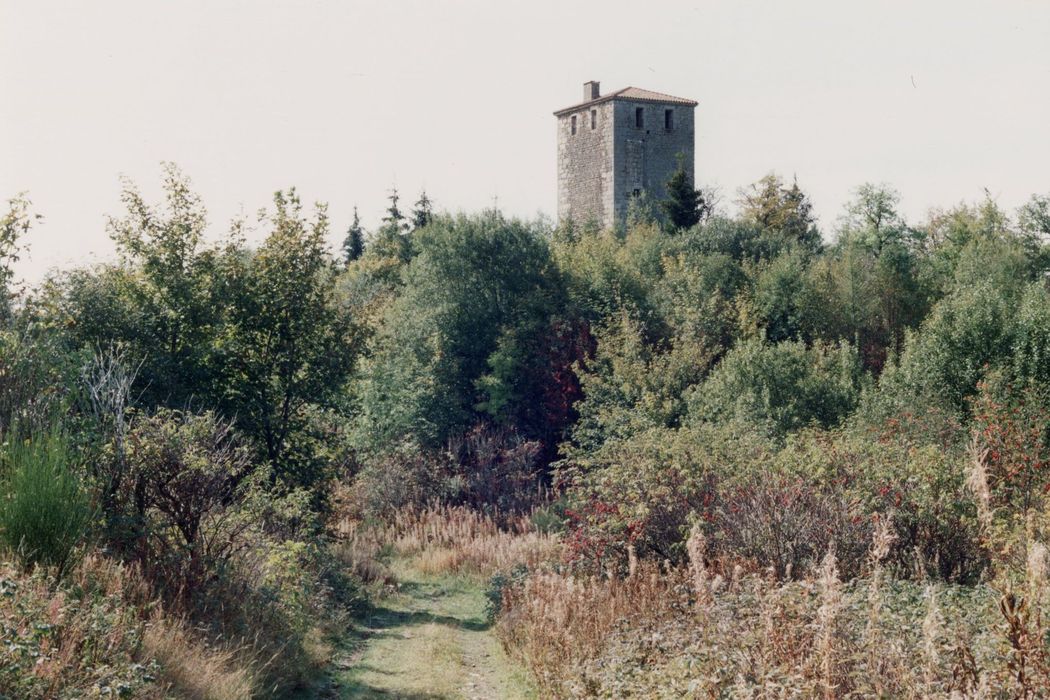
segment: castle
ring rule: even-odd
[[[676,169],[680,158],[692,182],[694,174],[694,115],[695,101],[632,87],[601,96],[597,80],[584,83],[583,102],[554,112],[558,120],[558,215],[560,220],[573,220],[579,223],[593,221],[605,228],[624,219],[630,198],[644,192],[657,202],[665,197],[665,184]]]

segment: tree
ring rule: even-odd
[[[20,240],[29,230],[34,220],[42,217],[38,215],[34,216],[29,213],[30,202],[24,196],[20,195],[8,200],[8,212],[0,218],[0,327],[10,319],[11,303],[15,296],[10,286],[14,278],[13,265],[18,262],[20,251]]]
[[[1050,195],[1032,195],[1029,201],[1020,208],[1018,216],[1020,225],[1023,232],[1038,237],[1044,244],[1050,236]]]
[[[552,312],[563,305],[559,280],[544,236],[532,227],[491,214],[472,217],[438,217],[413,241],[418,253],[403,270],[404,289],[387,313],[376,340],[377,351],[363,373],[359,390],[366,447],[389,447],[395,439],[412,439],[429,447],[439,446],[484,418],[515,427],[534,421],[529,412],[538,408],[546,375],[542,366]]]
[[[238,424],[254,440],[262,456],[273,466],[275,476],[295,485],[310,486],[322,477],[320,464],[308,450],[308,406],[333,406],[351,369],[357,347],[349,319],[337,309],[334,300],[334,277],[325,242],[329,230],[325,205],[317,204],[313,221],[307,221],[295,189],[274,194],[275,212],[261,219],[272,227],[269,236],[257,251],[230,259],[229,287],[232,297],[226,327],[216,349],[221,370],[220,396],[225,415],[236,416]]]
[[[404,222],[405,218],[398,206],[398,202],[400,197],[395,186],[388,197],[389,203],[386,214],[382,219],[383,223],[399,231],[408,227]]]
[[[855,191],[853,200],[847,205],[840,236],[840,242],[845,239],[866,246],[877,258],[886,246],[904,242],[909,234],[906,224],[898,212],[900,197],[899,193],[888,186],[865,183]]]
[[[821,241],[812,212],[812,205],[795,180],[790,187],[786,187],[779,176],[771,173],[741,192],[740,206],[742,218],[761,227],[765,235],[789,244],[800,244],[814,251],[820,248]]]
[[[110,278],[105,286],[109,299],[93,300],[87,298],[76,300],[90,306],[97,301],[106,307],[100,315],[117,314],[97,327],[82,326],[80,340],[87,346],[105,346],[112,342],[129,342],[134,356],[147,358],[140,374],[145,392],[142,399],[149,405],[184,406],[207,391],[209,383],[208,351],[222,311],[221,294],[215,285],[217,252],[202,245],[207,219],[202,201],[191,189],[191,182],[173,163],[163,165],[164,205],[156,207],[146,202],[133,183],[125,179],[121,198],[126,208],[125,217],[109,219],[108,230],[124,262],[123,270],[103,269],[99,274]],[[113,328],[117,336],[106,334],[106,328]]]
[[[388,198],[389,202],[386,215],[382,219],[383,224],[379,229],[374,239],[369,246],[370,255],[398,261],[405,264],[411,257],[412,253],[408,238],[405,234],[409,227],[398,205],[400,198],[396,188],[393,188]]]
[[[414,230],[422,228],[430,223],[433,218],[433,204],[426,194],[425,190],[423,190],[418,201],[415,203],[415,207],[412,213],[412,227]]]
[[[360,258],[364,250],[364,232],[361,226],[357,208],[355,205],[353,220],[343,244],[345,262],[350,263]]]
[[[886,186],[867,183],[859,187],[845,209],[836,243],[817,265],[826,293],[822,314],[837,337],[850,340],[857,346],[867,367],[880,370],[890,350],[900,351],[905,328],[916,326],[928,307],[917,273],[918,234],[908,226],[898,211],[900,194]]]
[[[688,229],[700,222],[709,213],[709,207],[701,191],[694,188],[692,181],[685,169],[684,165],[680,160],[677,168],[666,184],[668,199],[662,202],[661,206],[673,227],[677,229]]]
[[[720,422],[739,421],[779,437],[813,424],[827,428],[836,425],[855,409],[867,380],[855,349],[849,344],[807,346],[801,341],[785,341],[774,345],[757,337],[735,346],[715,368],[699,391],[693,392],[690,413],[695,422]]]

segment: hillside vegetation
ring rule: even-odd
[[[145,697],[149,698],[358,697],[385,692],[414,697],[1046,697],[1050,686],[1050,554],[1050,196],[1036,196],[1014,213],[988,197],[905,222],[891,187],[863,184],[838,220],[818,226],[803,188],[771,174],[740,193],[731,217],[704,191],[667,204],[635,199],[626,223],[614,229],[509,219],[495,211],[455,215],[436,212],[425,194],[404,214],[395,191],[382,225],[369,233],[356,217],[340,254],[332,254],[326,206],[304,207],[294,190],[278,192],[256,221],[234,221],[227,235],[215,236],[188,177],[165,165],[163,202],[151,203],[125,182],[122,212],[107,223],[121,259],[55,274],[34,288],[17,287],[11,270],[36,221],[28,200],[12,199],[0,232],[0,698]],[[428,653],[445,653],[423,676],[395,669]]]

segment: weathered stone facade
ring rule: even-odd
[[[665,198],[665,183],[677,168],[680,157],[692,181],[694,173],[695,101],[629,87],[604,96],[600,96],[598,82],[584,84],[584,102],[555,113],[558,119],[558,215],[560,220],[573,220],[579,223],[594,221],[603,227],[611,226],[625,217],[630,198],[644,191],[655,201]]]

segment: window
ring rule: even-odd
[[[638,197],[642,194],[640,188],[634,188],[632,192],[632,196],[634,197]]]
[[[574,135],[577,133],[577,118],[574,114],[571,118],[571,134]]]
[[[590,114],[591,122],[591,128],[593,131],[596,127],[596,110],[591,110]]]
[[[665,120],[665,129],[670,130],[674,128],[673,117],[675,112],[671,109],[666,109],[664,114]]]
[[[644,108],[638,107],[635,111],[635,119],[637,128],[644,128]]]

